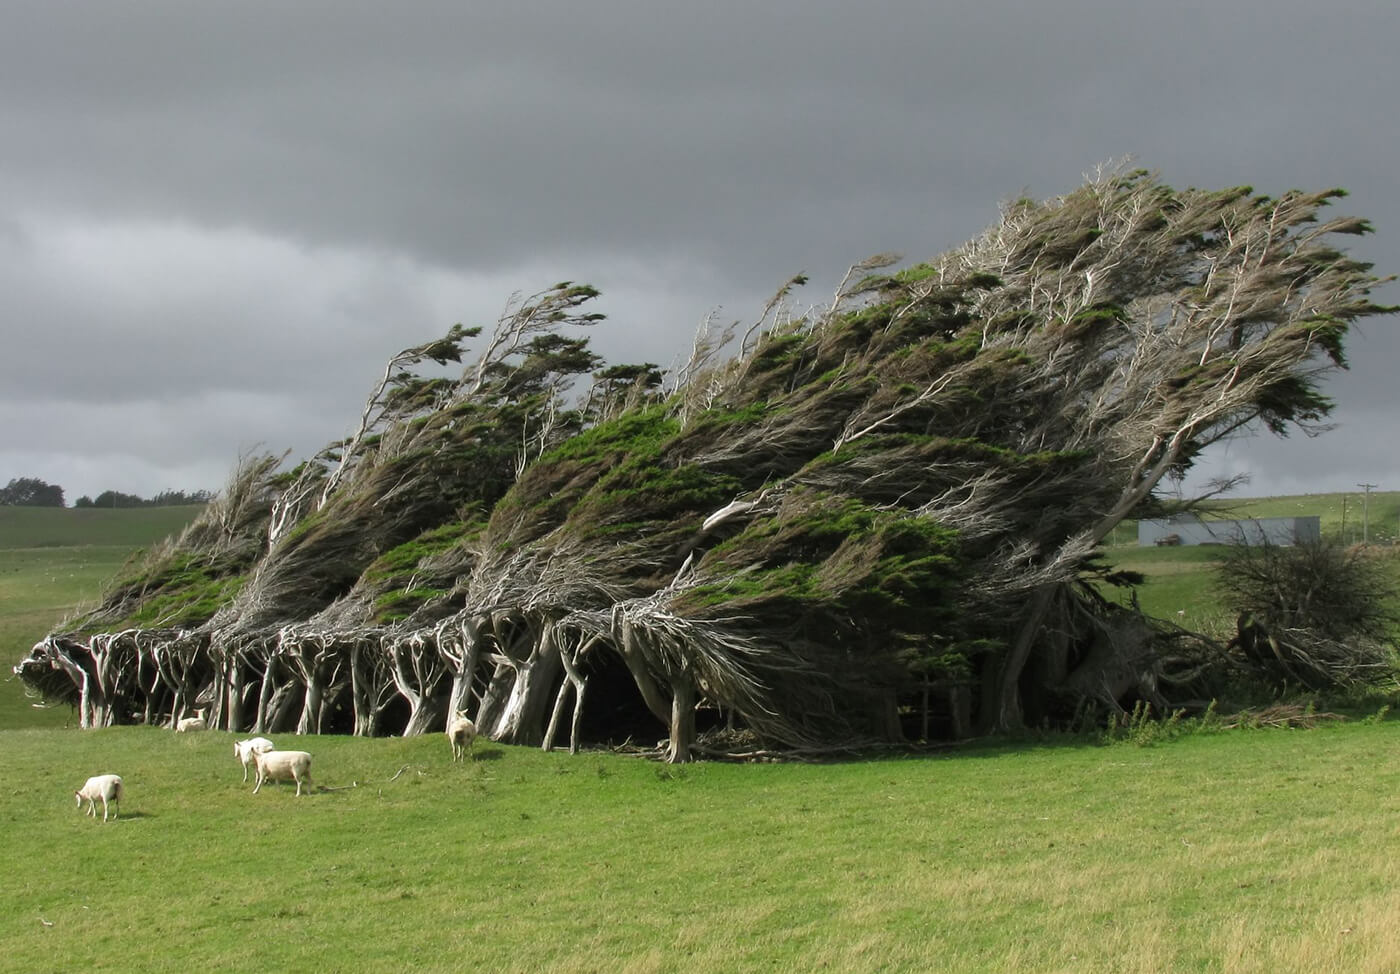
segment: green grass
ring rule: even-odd
[[[197,505],[184,506],[118,509],[88,508],[83,509],[0,506],[0,549],[101,545],[138,548],[178,533],[204,508]]]
[[[1395,542],[1400,535],[1400,492],[1371,491],[1368,501],[1361,490],[1355,492],[1326,494],[1296,495],[1242,500],[1224,499],[1213,502],[1209,507],[1221,516],[1239,518],[1291,517],[1315,515],[1319,517],[1321,530],[1324,536],[1340,538],[1349,544],[1362,542],[1364,524],[1369,542],[1386,544]]]
[[[223,733],[178,735],[152,728],[0,731],[0,819],[8,836],[6,882],[0,885],[0,970],[136,970],[840,971],[1387,971],[1400,969],[1392,854],[1400,834],[1388,797],[1400,789],[1400,764],[1378,758],[1396,747],[1395,724],[1356,724],[1311,731],[1264,730],[1203,733],[1155,747],[1099,746],[1069,739],[830,765],[695,765],[677,769],[609,754],[562,755],[479,743],[477,761],[453,766],[441,735],[412,739],[307,738],[280,742],[310,749],[317,784],[339,789],[296,798],[287,784],[249,793]],[[77,813],[71,795],[88,774],[123,773],[129,791],[119,820],[105,825]]]
[[[1215,593],[1214,568],[1225,550],[1220,546],[1140,547],[1137,543],[1136,522],[1126,522],[1118,526],[1108,540],[1105,550],[1108,562],[1115,568],[1141,572],[1148,580],[1138,591],[1139,603],[1147,614],[1174,621],[1200,632],[1218,632],[1233,628],[1234,617],[1224,609]],[[1357,543],[1361,541],[1363,496],[1358,492],[1217,501],[1211,506],[1220,516],[1236,518],[1284,517],[1314,515],[1320,518],[1322,536]],[[1368,504],[1367,535],[1400,580],[1400,557],[1389,556],[1387,547],[1395,542],[1400,521],[1400,492],[1372,492]],[[1126,602],[1126,592],[1110,592],[1110,596]]]
[[[1108,549],[1108,560],[1116,569],[1140,572],[1147,580],[1137,591],[1139,603],[1147,614],[1171,620],[1198,631],[1205,631],[1206,623],[1215,624],[1224,620],[1225,612],[1215,595],[1213,571],[1223,549],[1214,546],[1142,547],[1133,546]],[[1109,596],[1124,602],[1127,598],[1126,590],[1110,590]]]
[[[1202,506],[1208,516],[1230,519],[1318,516],[1323,536],[1341,539],[1350,544],[1363,541],[1363,526],[1368,539],[1371,543],[1390,544],[1400,538],[1400,492],[1372,491],[1367,501],[1362,491],[1346,493],[1291,495],[1263,498],[1226,498],[1213,500]],[[1105,543],[1110,547],[1137,546],[1137,525],[1135,521],[1126,521],[1117,525]]]
[[[96,602],[106,585],[135,551],[179,532],[202,508],[195,506],[124,509],[72,509],[0,506],[0,664],[0,727],[61,726],[72,717],[68,707],[35,709],[11,669],[32,645],[83,604]]]
[[[1358,722],[1319,730],[1201,731],[1150,748],[1061,737],[950,749],[939,754],[822,765],[661,765],[599,752],[571,756],[479,742],[477,761],[453,766],[444,739],[282,738],[279,743],[312,751],[316,783],[336,789],[297,799],[285,784],[250,795],[224,732],[180,735],[144,726],[85,731],[32,725],[39,718],[67,719],[67,710],[32,711],[11,679],[0,692],[0,824],[6,835],[0,896],[0,971],[354,970],[668,972],[672,971],[1381,972],[1400,970],[1399,895],[1392,863],[1400,833],[1390,797],[1400,786],[1394,722]],[[131,548],[116,544],[44,548],[42,540],[0,553],[0,638],[18,654],[115,572]],[[118,821],[104,825],[78,813],[70,795],[90,774],[120,772],[129,790]],[[1199,574],[1206,549],[1114,549],[1114,558],[1137,558],[1162,581]]]
[[[95,601],[106,582],[112,578],[130,555],[130,548],[103,545],[95,546],[55,548],[0,549],[0,646],[3,650],[3,667],[0,671],[0,727],[57,726],[70,719],[70,707],[35,709],[11,669],[36,641],[40,640],[85,600]]]

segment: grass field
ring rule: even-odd
[[[1138,591],[1139,603],[1148,614],[1176,621],[1199,632],[1218,633],[1233,629],[1233,616],[1224,608],[1215,594],[1214,569],[1225,549],[1215,546],[1139,547],[1135,522],[1124,522],[1107,541],[1106,558],[1115,568],[1141,572],[1148,580]],[[1318,516],[1323,537],[1358,544],[1363,537],[1363,507],[1365,533],[1377,555],[1385,559],[1400,582],[1400,548],[1393,548],[1400,525],[1400,492],[1373,492],[1367,501],[1360,492],[1351,494],[1324,494],[1218,501],[1209,506],[1217,516],[1232,518]]]
[[[59,625],[68,614],[86,602],[94,602],[133,552],[178,532],[198,514],[199,507],[134,508],[117,510],[8,507],[0,505],[0,653],[0,727],[60,726],[70,719],[70,708],[35,709],[10,670],[34,643]]]
[[[6,826],[6,881],[0,885],[0,970],[443,971],[1062,971],[1379,972],[1400,970],[1399,890],[1392,861],[1400,849],[1395,725],[1357,723],[1329,729],[1212,732],[1149,748],[1059,739],[842,764],[664,766],[610,754],[565,755],[483,744],[476,761],[453,766],[444,739],[301,738],[322,791],[297,799],[292,787],[242,785],[227,733],[178,735],[152,728],[0,731],[0,821]],[[99,771],[124,774],[128,794],[119,819],[106,825],[77,813],[71,791]]]
[[[202,506],[184,506],[117,509],[95,508],[55,508],[0,506],[0,550],[81,546],[119,547],[128,550],[148,545],[180,531],[202,510]]]
[[[454,766],[441,734],[416,739],[282,738],[279,743],[312,751],[317,792],[298,799],[286,784],[250,794],[224,732],[179,735],[146,726],[87,731],[35,724],[34,714],[64,722],[67,710],[33,712],[10,680],[0,701],[0,822],[6,834],[0,895],[0,972],[191,970],[688,972],[692,971],[1209,972],[1391,972],[1400,970],[1400,887],[1392,865],[1400,847],[1400,771],[1396,722],[1370,719],[1314,730],[1201,730],[1152,747],[1059,735],[973,744],[940,752],[828,764],[700,764],[675,768],[608,753],[562,754],[478,742],[478,760]],[[93,596],[131,549],[118,544],[46,546],[40,531],[23,547],[0,548],[0,632],[16,658],[76,602]],[[119,820],[104,825],[77,812],[71,794],[90,774],[122,773],[128,789]],[[1200,549],[1141,549],[1158,582],[1200,573]]]

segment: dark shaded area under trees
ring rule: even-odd
[[[1332,242],[1370,229],[1363,220],[1320,216],[1341,191],[1260,196],[1248,188],[1174,190],[1144,171],[1105,171],[1063,198],[1014,201],[982,236],[931,261],[898,270],[889,256],[856,264],[829,301],[797,314],[786,284],[749,328],[702,329],[685,366],[668,376],[651,364],[606,366],[586,348],[595,290],[567,282],[510,302],[492,331],[462,328],[393,357],[351,436],[286,472],[279,457],[247,457],[198,521],[111,587],[101,606],[43,642],[15,669],[30,686],[78,705],[84,727],[136,719],[170,722],[202,706],[214,727],[271,732],[418,733],[442,728],[447,713],[465,709],[492,740],[547,746],[663,734],[669,761],[714,751],[835,751],[903,740],[1005,730],[1194,693],[1225,650],[1102,599],[1095,583],[1117,582],[1093,560],[1097,545],[1210,443],[1254,425],[1281,434],[1320,423],[1332,408],[1317,382],[1343,363],[1344,338],[1352,322],[1388,311],[1368,298],[1379,279]],[[483,348],[458,378],[424,378],[415,365],[461,361],[471,339]],[[593,375],[587,395],[570,392],[575,378]]]

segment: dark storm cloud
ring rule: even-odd
[[[881,250],[921,259],[960,242],[994,220],[1000,199],[1069,191],[1094,164],[1130,154],[1175,184],[1352,189],[1344,208],[1372,218],[1381,232],[1355,248],[1385,271],[1400,268],[1400,210],[1390,185],[1400,159],[1391,113],[1397,15],[1382,3],[1223,2],[1143,6],[1110,2],[939,4],[906,2],[394,4],[308,2],[225,5],[73,1],[9,9],[0,39],[0,314],[9,353],[0,367],[0,422],[43,425],[58,477],[89,453],[82,410],[95,405],[135,426],[169,420],[160,442],[184,444],[183,463],[220,476],[246,442],[307,451],[344,432],[385,357],[457,320],[489,324],[511,292],[570,277],[600,285],[610,320],[594,340],[607,357],[668,361],[710,310],[745,319],[793,272],[811,273],[810,300],[822,300],[849,263]],[[1370,326],[1352,372],[1334,384],[1343,440],[1359,435],[1346,409],[1385,409],[1397,344],[1388,323]],[[43,476],[43,444],[0,443],[0,474]],[[166,453],[132,440],[132,464],[170,470]],[[96,482],[83,489],[146,490],[197,484]],[[290,396],[306,403],[293,424],[271,404]],[[1259,456],[1307,455],[1293,440]]]

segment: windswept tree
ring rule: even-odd
[[[180,552],[126,588],[124,628],[142,619],[195,630],[168,641],[207,649],[210,665],[182,669],[207,682],[177,697],[212,704],[223,727],[254,711],[258,729],[327,729],[350,707],[347,728],[424,730],[461,708],[493,739],[551,746],[572,701],[571,747],[601,689],[666,727],[669,760],[688,760],[699,745],[701,708],[761,747],[829,749],[902,739],[918,711],[921,733],[997,730],[1064,717],[1088,701],[1112,709],[1135,697],[1160,702],[1175,675],[1156,626],[1096,595],[1095,547],[1213,442],[1246,429],[1314,431],[1333,407],[1319,383],[1344,363],[1344,338],[1354,321],[1389,311],[1369,298],[1380,280],[1334,241],[1370,230],[1364,220],[1323,217],[1339,191],[1262,196],[1245,187],[1216,192],[1172,189],[1147,172],[1112,170],[1059,199],[1009,203],[994,226],[969,244],[910,267],[885,254],[855,265],[828,302],[795,313],[788,280],[750,327],[701,332],[686,365],[668,377],[651,365],[605,367],[568,328],[592,324],[593,288],[565,283],[509,305],[475,362],[454,379],[418,375],[406,366],[458,360],[468,329],[400,353],[371,397],[355,433],[277,481],[250,567],[233,581]],[[78,650],[95,617],[40,646],[20,670],[34,686],[97,670]],[[593,373],[592,394],[567,395],[573,377]]]

